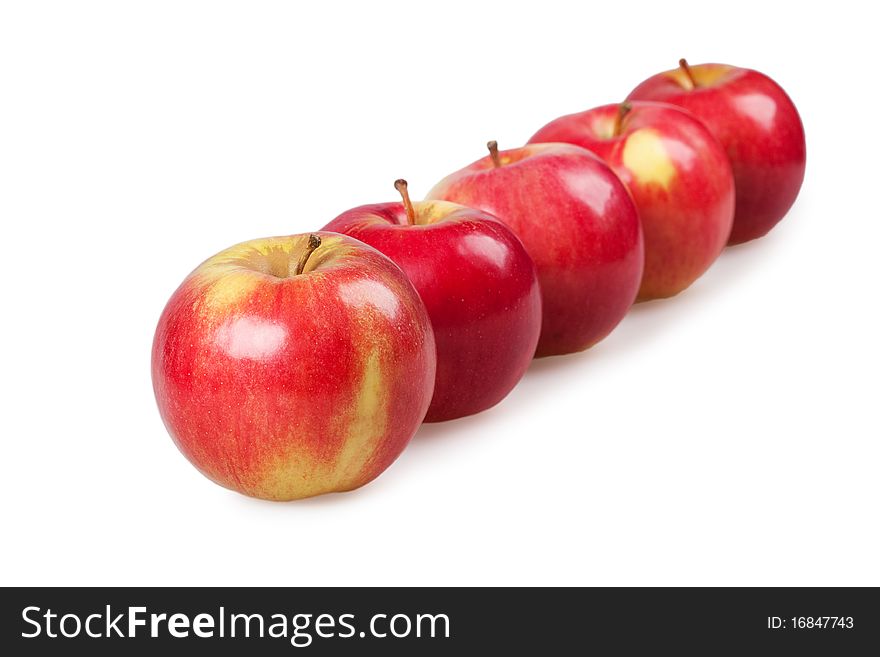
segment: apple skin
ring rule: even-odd
[[[638,296],[641,301],[673,296],[691,285],[716,259],[727,243],[733,222],[735,194],[733,174],[724,150],[703,124],[684,110],[668,104],[633,101],[628,112],[619,121],[620,105],[608,105],[558,118],[542,128],[531,138],[530,142],[566,142],[587,148],[607,162],[627,186],[636,202],[643,227],[645,244],[645,267]]]
[[[642,273],[644,252],[642,232],[635,205],[624,185],[609,167],[596,156],[583,148],[567,144],[533,144],[499,153],[501,166],[495,166],[490,156],[482,158],[444,179],[429,192],[428,198],[446,200],[481,209],[498,218],[518,236],[536,265],[542,298],[542,327],[535,356],[559,355],[584,350],[604,338],[623,318],[635,299]]]
[[[629,99],[667,102],[684,108],[703,121],[727,152],[734,173],[736,188],[736,213],[729,244],[738,244],[763,236],[784,217],[796,199],[804,178],[806,159],[806,149],[804,129],[796,107],[782,88],[770,78],[757,71],[720,64],[689,66],[698,86],[694,88],[681,68],[658,74],[646,80],[631,92]]]
[[[311,254],[302,273],[295,276],[296,263],[308,243],[309,235],[259,239],[233,246],[205,261],[174,292],[159,320],[152,349],[152,373],[155,396],[165,425],[180,450],[201,472],[216,483],[249,496],[272,500],[290,500],[360,487],[375,478],[397,458],[422,422],[433,391],[436,357],[432,331],[425,307],[403,272],[383,254],[349,237],[318,231],[322,244]]]
[[[425,419],[429,422],[449,420],[477,413],[493,406],[505,397],[522,377],[533,358],[541,327],[541,298],[534,264],[517,237],[498,220],[483,212],[444,201],[414,202],[414,223],[410,225],[404,205],[398,202],[362,206],[343,213],[323,229],[353,236],[374,247],[392,259],[408,276],[424,302],[433,326],[437,352],[437,374],[433,397]]]

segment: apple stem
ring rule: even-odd
[[[299,275],[302,274],[307,262],[312,254],[321,244],[321,239],[317,235],[311,234],[309,236],[307,248],[301,255],[296,266],[295,275]]]
[[[402,179],[397,179],[394,184],[395,188],[401,195],[407,218],[408,224],[411,225],[416,225],[416,214],[408,192],[408,184],[406,180]]]
[[[679,61],[679,66],[691,84],[692,88],[696,88],[698,85],[693,75],[693,73],[685,58],[681,58]]]
[[[618,105],[618,110],[615,117],[613,132],[613,136],[616,137],[620,135],[623,120],[632,109],[632,105],[628,102],[623,102]]]
[[[497,141],[493,140],[487,143],[487,148],[488,148],[493,165],[497,168],[502,166],[498,150],[498,145]]]

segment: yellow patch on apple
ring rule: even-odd
[[[312,496],[334,491],[351,490],[363,484],[362,472],[386,430],[387,420],[386,392],[383,383],[379,351],[372,350],[366,357],[366,368],[353,406],[349,413],[351,422],[348,432],[348,438],[333,461],[324,461],[295,446],[282,456],[272,459],[256,479],[262,497],[273,499],[289,499]],[[303,476],[304,472],[310,473],[308,477]]]
[[[623,165],[630,170],[638,182],[643,185],[656,184],[666,189],[676,174],[676,170],[664,147],[661,136],[654,130],[646,128],[634,132],[628,137],[623,150]]]
[[[364,375],[353,413],[353,420],[350,425],[349,438],[336,460],[335,471],[338,477],[340,490],[357,486],[362,468],[376,448],[376,444],[386,430],[387,410],[385,403],[385,388],[382,377],[379,353],[374,351],[367,356]]]

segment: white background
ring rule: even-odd
[[[480,3],[6,2],[0,10],[0,228],[2,236],[2,442],[0,580],[4,584],[140,584],[329,585],[333,584],[880,585],[877,261],[880,235],[875,32],[859,3],[836,3],[833,14],[810,3],[603,2]],[[728,251],[696,285],[675,299],[637,306],[609,338],[585,354],[537,361],[507,401],[477,417],[422,428],[404,454],[379,480],[356,492],[283,505],[247,499],[207,481],[179,454],[163,428],[153,398],[149,368],[152,333],[165,301],[184,276],[207,256],[242,239],[315,230],[351,206],[395,199],[392,180],[406,176],[417,198],[443,176],[481,156],[488,138],[513,148],[557,115],[620,100],[644,77],[675,65],[680,56],[758,68],[784,85],[801,110],[808,141],[807,179],[793,211],[767,238]]]

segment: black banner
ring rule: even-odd
[[[477,648],[521,654],[582,654],[599,649],[605,654],[715,654],[740,649],[751,653],[852,655],[880,650],[880,600],[876,589],[808,588],[774,589],[737,588],[563,589],[531,588],[480,589],[368,588],[188,588],[8,588],[2,590],[2,648],[5,655],[67,654],[74,649],[90,655],[150,654],[191,655],[203,650],[228,654],[355,654],[446,655]]]

